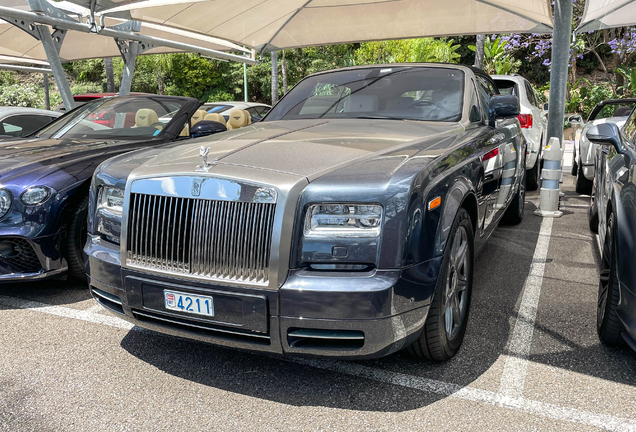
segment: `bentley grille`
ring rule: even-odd
[[[275,204],[173,197],[133,193],[131,195],[127,242],[127,263],[134,266],[172,273],[179,273],[205,278],[238,281],[259,284],[267,284]]]

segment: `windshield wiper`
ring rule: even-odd
[[[356,116],[350,118],[357,119],[373,119],[392,120],[399,120],[404,121],[409,119],[400,118],[398,117],[380,116]]]

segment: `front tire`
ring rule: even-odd
[[[474,248],[474,237],[472,223],[468,213],[464,208],[460,208],[455,218],[447,243],[434,295],[423,330],[420,336],[408,349],[410,353],[418,357],[438,361],[446,361],[453,357],[459,350],[462,344],[468,320],[472,288]]]
[[[582,166],[578,165],[577,171],[576,186],[576,192],[582,194],[591,195],[592,191],[593,182],[589,180],[585,177],[583,173]]]
[[[68,263],[68,273],[74,279],[81,281],[86,281],[86,272],[83,254],[83,248],[87,239],[87,223],[88,201],[88,195],[74,207],[70,209],[70,215],[67,227],[66,248],[66,256]]]
[[[614,232],[614,227],[615,219],[613,214],[610,214],[607,223],[607,231],[603,247],[597,306],[597,331],[600,341],[605,344],[614,346],[622,344],[622,325],[617,314],[617,308],[620,296],[617,276],[616,252]]]

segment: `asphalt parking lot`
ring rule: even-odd
[[[528,193],[524,220],[519,226],[499,228],[477,259],[471,315],[463,348],[453,360],[442,364],[419,361],[401,353],[378,360],[359,362],[280,358],[242,352],[158,334],[131,326],[98,307],[83,286],[57,281],[0,286],[0,431],[52,431],[311,430],[347,431],[440,430],[636,430],[636,354],[625,348],[611,349],[600,345],[595,331],[598,251],[596,239],[588,229],[586,212],[589,198],[575,194],[572,175],[564,174],[563,218],[543,219],[532,215],[538,201],[538,192]]]

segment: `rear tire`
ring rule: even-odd
[[[576,188],[576,192],[582,194],[591,195],[592,191],[593,182],[589,180],[584,176],[581,165],[579,165],[577,169]]]
[[[593,190],[591,198],[590,205],[588,212],[588,221],[590,230],[594,233],[598,233],[599,220],[597,203],[595,201],[595,193]]]
[[[610,213],[607,223],[607,232],[604,243],[601,264],[601,270],[597,306],[597,331],[600,341],[605,344],[613,346],[622,344],[623,340],[621,336],[622,326],[617,314],[617,308],[620,296],[619,290],[619,286],[616,274],[616,251],[614,233],[614,215]]]
[[[407,350],[414,356],[437,361],[446,361],[453,357],[459,350],[462,344],[467,325],[471,299],[474,255],[474,237],[472,223],[468,213],[464,208],[460,208],[455,218],[446,246],[433,298],[424,327],[420,336]]]
[[[525,204],[525,184],[524,179],[521,179],[517,192],[512,200],[503,217],[502,222],[509,225],[517,225],[523,220]],[[539,165],[539,160],[536,165]]]
[[[539,186],[540,170],[540,160],[538,157],[535,164],[532,169],[526,171],[526,189],[530,191],[537,190]]]
[[[74,279],[81,281],[86,281],[86,271],[83,253],[83,248],[87,239],[87,225],[88,195],[74,207],[70,209],[70,217],[67,225],[66,248],[66,256],[68,263],[68,273]]]
[[[577,174],[578,168],[578,164],[576,160],[576,147],[573,152],[572,162],[571,175],[576,176]]]

